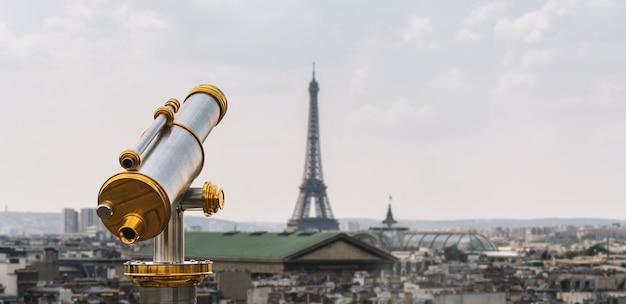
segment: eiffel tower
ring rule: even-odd
[[[296,206],[291,219],[288,221],[286,231],[290,232],[295,231],[316,231],[339,230],[339,225],[337,220],[333,216],[326,191],[326,186],[323,181],[319,135],[318,101],[317,96],[319,89],[318,83],[315,79],[315,65],[313,65],[313,77],[308,89],[310,95],[308,125],[308,132],[304,174]],[[314,206],[315,213],[311,216],[311,206]]]

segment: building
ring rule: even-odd
[[[352,232],[356,231],[360,231],[361,229],[361,227],[360,222],[356,221],[349,221],[347,224],[347,230]]]
[[[7,247],[0,247],[0,284],[6,287],[4,293],[16,295],[18,291],[17,275],[16,272],[17,270],[22,269],[26,266],[26,253],[25,251]]]
[[[71,233],[77,233],[78,231],[78,213],[72,208],[65,208],[63,209],[62,210],[62,233],[66,234]]]
[[[360,270],[376,272],[391,269],[396,260],[394,256],[384,251],[357,240],[343,233],[335,232],[301,232],[287,233],[265,232],[261,231],[249,233],[241,232],[228,232],[224,233],[210,232],[189,232],[185,234],[185,253],[186,259],[204,260],[209,259],[214,262],[213,271],[245,271],[261,274],[276,274],[305,271],[328,271],[335,272]],[[137,258],[151,258],[152,248],[147,247],[138,252]]]
[[[343,233],[335,232],[309,232],[277,233],[259,231],[250,233],[238,232],[219,233],[215,232],[189,232],[185,234],[185,259],[205,260],[209,259],[213,262],[212,271],[216,273],[218,289],[224,296],[240,301],[245,300],[252,280],[277,275],[296,275],[304,273],[329,281],[350,285],[354,272],[367,271],[378,277],[383,273],[390,273],[397,259],[393,255],[357,240]],[[151,259],[152,247],[146,247],[139,251],[133,258]]]
[[[381,240],[383,248],[388,251],[397,250],[404,248],[404,243],[405,235],[410,228],[402,226],[397,225],[397,221],[394,219],[391,207],[391,202],[388,204],[388,209],[386,217],[382,222],[385,226],[372,227],[371,226],[369,230],[377,234],[379,240]],[[391,201],[391,195],[389,200]]]
[[[97,226],[97,222],[101,222],[99,218],[97,217],[96,210],[95,208],[83,208],[81,209],[80,210],[80,215],[78,225],[78,232],[82,233],[86,233],[87,232],[89,227],[93,226]]]
[[[390,243],[400,243],[401,247],[393,247],[394,250],[406,251],[422,249],[433,250],[443,250],[448,247],[455,246],[459,249],[467,253],[475,253],[498,252],[498,248],[486,237],[476,232],[443,232],[439,231],[429,232],[409,231],[404,234],[400,240],[388,240],[384,234],[376,233],[376,231],[364,231],[355,233],[351,236],[361,241],[377,247],[385,248]]]

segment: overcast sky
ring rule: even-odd
[[[0,124],[0,208],[15,211],[59,212],[63,208],[96,207],[98,190],[107,178],[120,170],[117,159],[120,151],[134,146],[141,133],[151,124],[153,111],[171,97],[183,100],[191,88],[200,83],[213,83],[225,93],[229,103],[228,113],[205,142],[206,164],[194,187],[209,179],[226,189],[226,207],[215,217],[232,220],[287,222],[295,207],[304,168],[307,119],[312,62],[316,62],[316,78],[320,85],[319,100],[322,160],[327,191],[335,217],[384,218],[391,194],[394,214],[399,219],[431,219],[585,217],[626,218],[626,2],[617,0],[505,1],[49,1],[0,1],[0,98],[2,105]]]

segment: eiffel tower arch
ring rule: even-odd
[[[313,65],[313,76],[308,89],[310,95],[307,138],[304,173],[300,191],[294,211],[287,225],[286,231],[318,231],[339,230],[339,225],[337,220],[333,216],[323,179],[323,174],[321,160],[321,155],[319,129],[318,102],[317,95],[319,91],[319,87],[315,77],[315,70]]]

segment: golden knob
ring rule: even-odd
[[[203,186],[202,193],[202,208],[204,212],[205,216],[209,217],[218,212],[219,210],[224,208],[224,191],[216,185],[211,182],[205,182]]]

